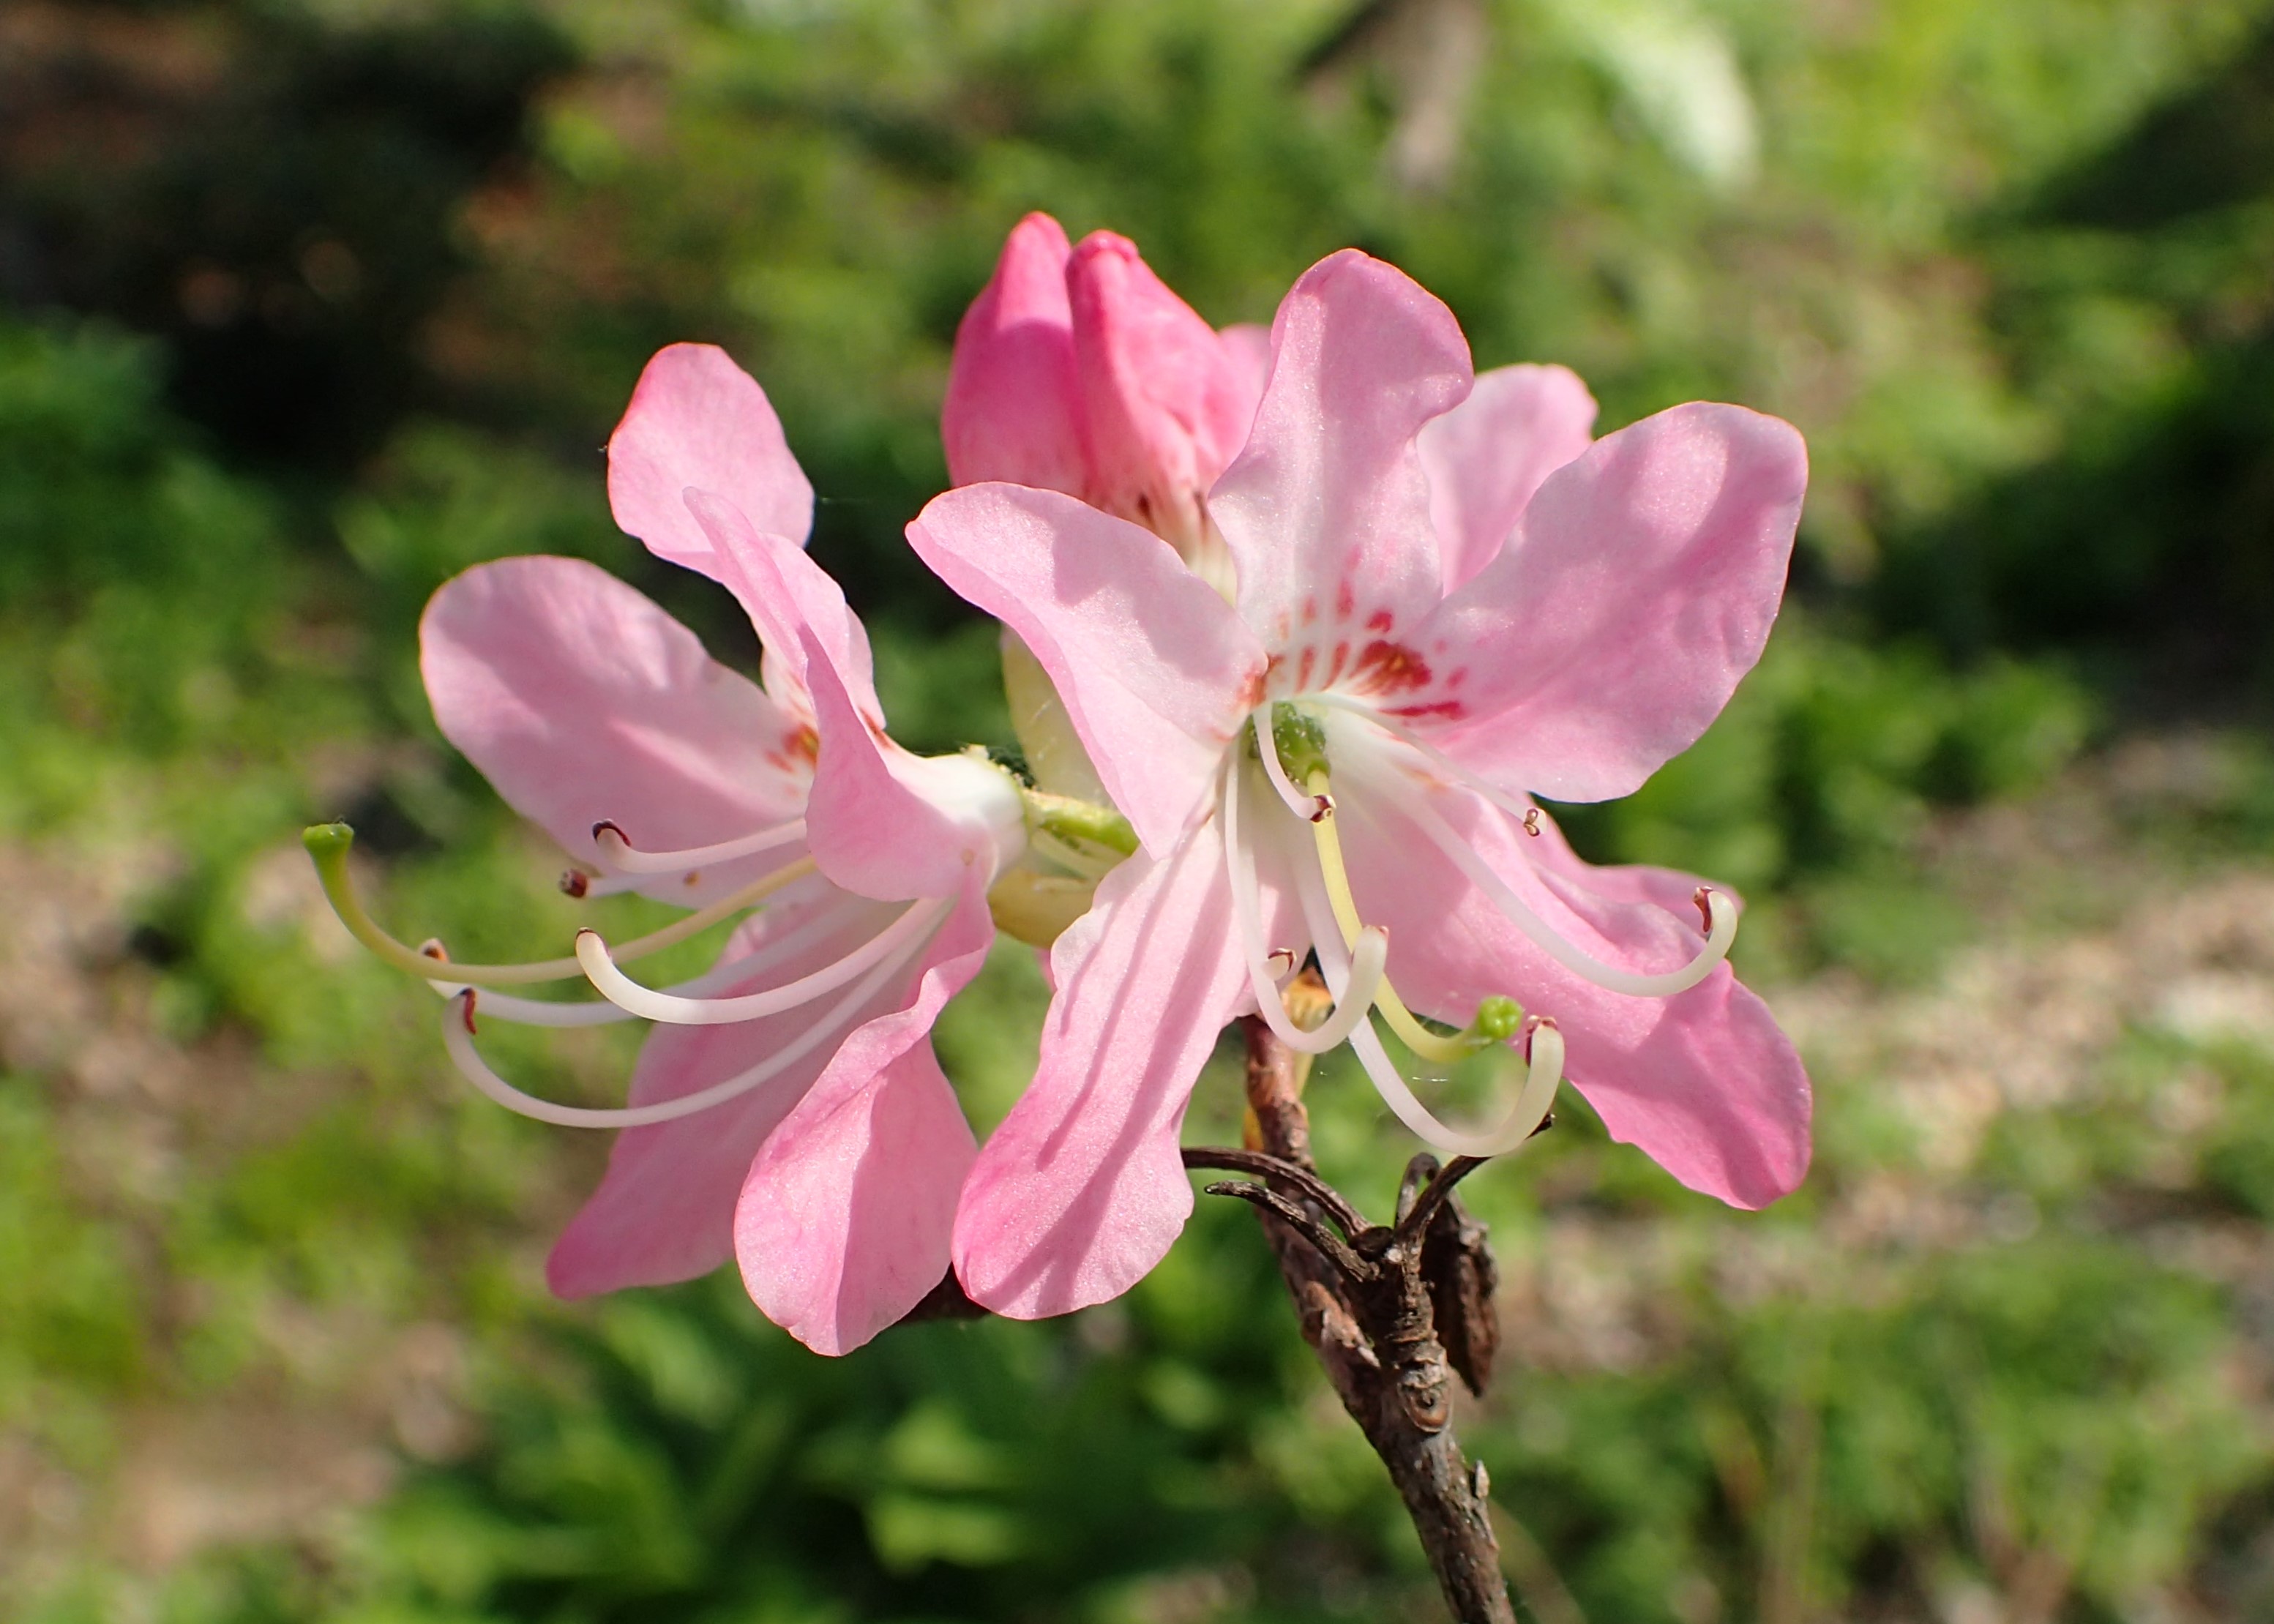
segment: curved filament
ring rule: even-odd
[[[654,1125],[697,1114],[750,1092],[804,1057],[843,1025],[847,1016],[877,993],[899,966],[880,964],[852,990],[790,1041],[756,1065],[690,1095],[644,1106],[617,1108],[583,1108],[542,1100],[508,1084],[483,1060],[474,1044],[471,1026],[475,992],[466,989],[455,995],[441,1016],[445,1048],[461,1074],[486,1097],[516,1113],[556,1125],[595,1129],[620,1129]],[[495,996],[480,1003],[486,1012]]]
[[[1268,702],[1251,713],[1250,721],[1258,744],[1258,756],[1267,777],[1284,802],[1295,816],[1313,822],[1331,809],[1331,801],[1321,794],[1306,794],[1297,789],[1286,771],[1278,751],[1273,720],[1273,704]]]
[[[759,974],[802,952],[817,938],[841,927],[837,909],[821,908],[810,918],[748,954],[715,965],[711,970],[667,989],[671,994],[690,997],[705,996]],[[617,1023],[636,1019],[630,1011],[605,999],[573,1002],[532,999],[490,990],[480,1002],[481,1013],[517,1024],[550,1027],[580,1027]],[[465,989],[463,984],[436,980],[429,983],[440,996],[448,1000]]]
[[[352,837],[342,825],[320,826],[304,835],[325,893],[336,915],[357,940],[382,961],[426,981],[486,988],[535,984],[573,978],[584,972],[575,958],[509,965],[447,964],[448,974],[437,977],[438,959],[406,945],[380,927],[360,903],[348,871],[347,857]],[[667,926],[623,944],[618,957],[627,959],[648,955],[687,940],[815,870],[810,857],[801,859]]]
[[[1312,821],[1320,868],[1329,898],[1346,948],[1353,948],[1364,927],[1349,882],[1341,848],[1331,796],[1327,795],[1324,774],[1314,774],[1309,785],[1324,810]],[[1422,1026],[1386,978],[1373,1000],[1392,1029],[1414,1054],[1434,1064],[1451,1064],[1475,1054],[1483,1044],[1467,1034],[1439,1034]]]
[[[781,987],[733,997],[688,998],[636,983],[621,973],[604,940],[592,929],[581,930],[576,936],[576,959],[587,978],[607,999],[636,1015],[665,1024],[694,1026],[728,1025],[783,1012],[842,986],[881,961],[902,962],[954,906],[953,901],[927,898],[916,901],[877,935],[829,966]]]
[[[1437,1149],[1451,1154],[1488,1157],[1506,1154],[1528,1139],[1545,1117],[1560,1082],[1564,1045],[1552,1021],[1542,1020],[1533,1030],[1526,1079],[1511,1110],[1494,1127],[1480,1132],[1465,1132],[1445,1124],[1423,1104],[1389,1057],[1370,1020],[1359,1023],[1350,1038],[1352,1048],[1387,1106],[1409,1130]],[[1319,950],[1321,964],[1330,990],[1339,992],[1350,974],[1351,960],[1343,946],[1323,883],[1306,874],[1299,891]]]
[[[1285,1006],[1279,976],[1263,946],[1254,857],[1239,822],[1239,778],[1243,767],[1237,751],[1226,762],[1224,796],[1224,836],[1230,868],[1234,912],[1243,955],[1260,1014],[1277,1039],[1298,1052],[1317,1056],[1346,1041],[1361,1021],[1382,983],[1388,945],[1387,932],[1377,929],[1362,932],[1351,949],[1352,971],[1330,1015],[1321,1026],[1307,1031],[1297,1024]],[[1299,963],[1284,973],[1290,978]]]
[[[1403,807],[1429,838],[1530,939],[1564,969],[1607,990],[1636,996],[1667,997],[1697,986],[1727,957],[1736,933],[1738,918],[1734,902],[1723,892],[1702,886],[1698,896],[1709,924],[1706,944],[1686,965],[1660,974],[1631,972],[1602,963],[1564,938],[1550,926],[1477,853],[1421,795],[1409,798]]]
[[[593,838],[607,864],[627,874],[649,875],[674,874],[728,861],[793,844],[806,836],[805,820],[799,819],[732,840],[677,851],[648,851],[632,846],[619,825],[606,820],[593,826]]]

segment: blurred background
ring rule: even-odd
[[[812,1357],[758,1319],[731,1277],[567,1307],[543,1293],[542,1252],[597,1175],[606,1145],[465,1098],[440,1056],[432,998],[360,957],[325,914],[296,840],[304,822],[350,818],[381,915],[476,956],[550,951],[575,918],[550,853],[436,737],[414,671],[416,614],[449,573],[500,553],[581,553],[636,582],[746,667],[757,650],[721,593],[649,559],[609,523],[599,450],[650,351],[679,338],[721,342],[766,385],[822,497],[815,549],[870,620],[895,731],[922,748],[1005,735],[991,640],[906,553],[899,527],[945,480],[936,420],[953,326],[1022,211],[1124,231],[1211,321],[1261,320],[1306,264],[1347,243],[1393,259],[1451,303],[1483,364],[1554,359],[1588,379],[1612,427],[1685,398],[1740,400],[1799,425],[1815,467],[1791,599],[1766,659],[1706,741],[1630,801],[1570,816],[1591,856],[1675,862],[1736,883],[1752,903],[1736,957],[1806,1049],[1819,1090],[1818,1163],[1803,1192],[1759,1215],[1688,1195],[1565,1101],[1555,1133],[1468,1186],[1499,1247],[1506,1336],[1499,1388],[1460,1423],[1493,1479],[1513,1585],[1538,1624],[2261,1620],[2274,1616],[2274,4],[2266,0],[334,0],[6,1],[0,54],[0,1616],[27,1620],[1147,1624],[1437,1618],[1432,1585],[1382,1473],[1312,1366],[1250,1214],[1208,1203],[1165,1265],[1126,1300],[1057,1323],[909,1326],[842,1362]],[[941,1052],[983,1126],[1013,1096],[1043,997],[1029,957],[1005,950],[941,1028]],[[1409,1148],[1357,1078],[1325,1067],[1313,1086],[1328,1171],[1379,1209]],[[618,1098],[630,1049],[611,1032],[496,1038],[500,1064],[561,1098]],[[1187,1138],[1237,1133],[1234,1075],[1220,1053]]]

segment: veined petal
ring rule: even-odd
[[[1561,365],[1518,365],[1480,373],[1469,397],[1423,427],[1418,443],[1430,485],[1430,510],[1447,594],[1465,583],[1498,553],[1525,505],[1550,473],[1587,450],[1597,410],[1596,402],[1577,375]]]
[[[689,514],[681,494],[690,485],[715,492],[742,511],[757,529],[802,545],[811,530],[812,488],[788,449],[778,418],[760,386],[717,346],[679,342],[662,350],[649,362],[609,445],[609,497],[617,523],[662,558],[720,579],[711,540]]]
[[[1036,1077],[983,1148],[967,1184],[955,1224],[955,1266],[967,1292],[995,1312],[1020,1319],[1060,1314],[1118,1296],[1150,1269],[1175,1240],[1193,1207],[1193,1193],[1178,1157],[1178,1135],[1192,1088],[1223,1025],[1239,1007],[1247,990],[1217,823],[1211,818],[1158,862],[1142,854],[1128,859],[1100,884],[1096,906],[1060,936],[1051,956],[1057,991],[1045,1020]]]
[[[1243,444],[1256,405],[1247,372],[1216,332],[1160,281],[1126,237],[1100,230],[1074,247],[1065,269],[1076,372],[1089,466],[1088,485],[1070,492],[1165,537],[1185,552],[1202,534],[1201,499]]]
[[[596,823],[612,819],[651,849],[681,849],[732,838],[801,815],[810,770],[810,733],[746,679],[710,659],[694,635],[636,590],[585,560],[528,555],[478,565],[442,585],[421,620],[421,670],[440,728],[517,810],[544,828],[576,860],[606,869],[591,832]],[[681,876],[658,876],[640,888],[666,900],[696,906],[725,895],[782,861],[772,853],[703,871],[690,886]]]
[[[605,1178],[559,1238],[547,1262],[547,1282],[557,1295],[574,1298],[631,1286],[668,1283],[704,1274],[733,1256],[735,1204],[760,1147],[829,1064],[847,1033],[906,1004],[917,978],[913,966],[841,1019],[842,1027],[753,1092],[720,1106],[666,1124],[624,1131],[614,1139]],[[728,1026],[657,1026],[644,1045],[629,1086],[629,1103],[644,1105],[684,1097],[746,1071],[777,1053],[807,1029],[822,1011],[809,1007]],[[792,934],[820,927],[794,958],[721,990],[732,996],[798,978],[840,959],[891,921],[893,906],[849,896],[816,877],[807,896],[770,907],[734,931],[720,959],[742,958]]]
[[[1058,222],[1045,214],[1028,214],[1010,233],[992,276],[959,325],[942,417],[942,435],[953,485],[998,480],[1081,494],[1087,475],[1066,274],[1069,244]]]
[[[1684,1184],[1741,1207],[1762,1207],[1796,1187],[1810,1162],[1811,1090],[1800,1058],[1762,1003],[1721,963],[1699,985],[1667,999],[1608,992],[1555,963],[1437,851],[1399,796],[1427,794],[1431,806],[1562,936],[1593,959],[1644,972],[1677,966],[1700,940],[1695,917],[1585,892],[1531,866],[1532,838],[1513,820],[1466,789],[1416,785],[1389,794],[1370,783],[1363,795],[1346,789],[1337,802],[1353,891],[1363,916],[1390,929],[1390,975],[1412,1008],[1455,1025],[1465,1022],[1486,996],[1514,996],[1531,1013],[1555,1017],[1567,1043],[1566,1071],[1619,1140],[1634,1144]]]
[[[946,1271],[958,1197],[976,1151],[975,1140],[927,1039],[942,1006],[980,969],[993,934],[982,881],[974,879],[925,955],[911,1002],[856,1030],[750,1163],[734,1214],[734,1244],[746,1287],[762,1312],[818,1353],[847,1353],[901,1318],[937,1284]]]
[[[1258,696],[1264,660],[1254,637],[1226,604],[1157,536],[1055,492],[986,484],[945,492],[929,504],[907,531],[915,551],[953,589],[1015,630],[1050,673],[1102,780],[1149,853],[1169,851],[1207,791],[1220,758]]]
[[[883,713],[873,687],[873,659],[864,628],[850,609],[838,583],[799,547],[786,539],[757,530],[742,510],[715,492],[691,487],[682,493],[683,504],[711,542],[717,578],[734,594],[750,618],[768,656],[765,674],[777,699],[809,714],[812,703],[806,691],[807,633],[818,643],[862,712],[882,726]]]
[[[830,659],[809,631],[805,669],[815,705],[821,748],[808,808],[808,845],[823,873],[862,895],[895,898],[953,897],[975,881],[983,891],[1023,841],[1023,810],[1016,787],[999,768],[966,757],[919,759],[889,741],[862,715]]]
[[[1342,251],[1307,270],[1282,302],[1273,328],[1274,367],[1244,449],[1209,494],[1209,510],[1238,563],[1239,612],[1274,655],[1292,663],[1307,649],[1322,685],[1336,665],[1350,669],[1369,643],[1393,643],[1413,630],[1441,596],[1441,570],[1430,531],[1429,486],[1415,442],[1424,425],[1463,400],[1472,384],[1468,348],[1449,310],[1400,272],[1355,250]]]
[[[1780,603],[1806,481],[1805,446],[1788,424],[1734,406],[1691,402],[1608,435],[1541,484],[1502,553],[1420,628],[1419,643],[1439,657],[1430,681],[1384,705],[1497,786],[1583,802],[1628,794],[1704,731],[1758,658]]]

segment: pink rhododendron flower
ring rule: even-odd
[[[1063,492],[1163,535],[1194,568],[1229,584],[1229,562],[1208,523],[1204,496],[1245,441],[1269,365],[1269,335],[1254,326],[1215,331],[1155,275],[1126,238],[1100,230],[1072,248],[1055,219],[1034,213],[1012,230],[992,278],[960,324],[941,425],[953,483],[1002,481]]]
[[[1529,793],[1587,801],[1627,794],[1701,733],[1758,656],[1778,606],[1805,484],[1804,447],[1788,425],[1728,405],[1688,404],[1588,444],[1593,402],[1558,369],[1517,369],[1473,380],[1466,343],[1444,305],[1389,267],[1348,250],[1306,273],[1277,312],[1270,378],[1245,447],[1205,500],[1236,568],[1236,591],[1221,593],[1156,534],[1057,492],[996,482],[943,494],[909,528],[912,544],[951,586],[1006,621],[1046,667],[1098,773],[1144,847],[1098,886],[1096,907],[1059,938],[1037,1078],[975,1163],[956,1227],[957,1272],[975,1299],[1018,1317],[1062,1312],[1119,1293],[1162,1256],[1192,1207],[1176,1139],[1191,1086],[1224,1022],[1251,1007],[1300,1049],[1346,1037],[1397,1114],[1442,1147],[1481,1154],[1512,1147],[1538,1124],[1563,1064],[1617,1138],[1637,1144],[1685,1184],[1742,1207],[1761,1206],[1794,1187],[1808,1161],[1809,1084],[1793,1048],[1722,960],[1736,921],[1734,899],[1662,869],[1592,868],[1574,857]],[[1528,1046],[1532,1074],[1508,1119],[1481,1134],[1447,1129],[1414,1096],[1373,1025],[1377,1011],[1424,1061],[1444,1062],[1508,1038]],[[1278,985],[1314,949],[1337,1006],[1322,1028],[1306,1034],[1287,1017]]]
[[[576,858],[576,891],[629,890],[708,906],[677,927],[614,951],[588,929],[571,960],[493,969],[413,962],[456,996],[444,1030],[453,1057],[486,1094],[556,1124],[621,1127],[603,1182],[553,1250],[548,1278],[563,1296],[690,1278],[734,1256],[759,1307],[818,1351],[845,1352],[904,1315],[945,1274],[953,1212],[975,1142],[927,1039],[939,1008],[976,973],[992,936],[986,891],[1024,846],[1024,807],[1010,776],[980,759],[912,756],[885,736],[864,633],[835,584],[802,552],[812,500],[761,389],[717,349],[680,344],[653,358],[611,444],[610,492],[618,521],[657,553],[720,579],[749,611],[764,648],[764,688],[709,659],[693,635],[646,598],[591,565],[560,558],[514,558],[470,569],[438,591],[422,622],[422,667],[439,725],[505,797]],[[636,1016],[662,1024],[644,1046],[623,1110],[580,1109],[532,1099],[496,1076],[473,1047],[476,1018],[579,1026]],[[620,962],[758,902],[704,976],[666,990],[633,981]],[[494,988],[583,974],[610,1003],[541,1003]]]

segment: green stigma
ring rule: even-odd
[[[303,831],[304,846],[320,869],[343,861],[352,847],[355,833],[347,823],[335,822],[308,826]]]
[[[1502,1043],[1514,1036],[1520,1028],[1524,1019],[1524,1011],[1514,999],[1502,996],[1490,996],[1480,1001],[1470,1030],[1478,1038],[1488,1043]]]

